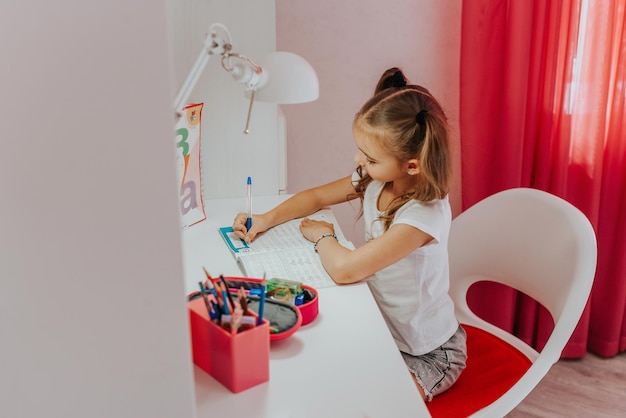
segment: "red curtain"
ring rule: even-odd
[[[589,2],[582,0],[469,0],[463,2],[460,83],[460,117],[463,209],[496,192],[513,187],[530,187],[548,191],[569,201],[586,214],[594,226],[598,239],[598,268],[590,300],[578,326],[563,353],[563,357],[582,357],[588,350],[603,356],[612,356],[626,349],[626,128],[625,124],[626,58],[625,0],[600,0]],[[552,320],[544,309],[524,296],[499,286],[483,284],[470,292],[470,304],[480,315],[517,335],[538,349],[542,348],[552,327]]]

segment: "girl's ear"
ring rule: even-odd
[[[411,175],[415,175],[419,173],[420,172],[419,165],[419,161],[416,159],[410,159],[406,164],[407,170],[407,174]]]

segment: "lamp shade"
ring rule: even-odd
[[[315,71],[308,61],[296,54],[290,52],[278,51],[266,55],[260,64],[264,73],[263,80],[255,94],[255,100],[280,104],[289,104],[309,102],[315,100],[319,97],[319,82]]]

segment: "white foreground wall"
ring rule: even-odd
[[[193,383],[184,298],[174,156],[172,99],[166,3],[151,0],[118,2],[66,0],[31,2],[8,0],[0,4],[0,417],[14,418],[49,417],[116,417],[185,418],[194,416]]]

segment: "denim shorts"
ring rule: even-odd
[[[424,355],[414,356],[401,352],[404,360],[409,370],[416,378],[418,382],[424,391],[427,401],[432,400],[433,396],[443,392],[450,388],[458,378],[465,367],[467,355],[466,350],[466,334],[463,328],[459,325],[458,329],[450,339],[438,348]]]

